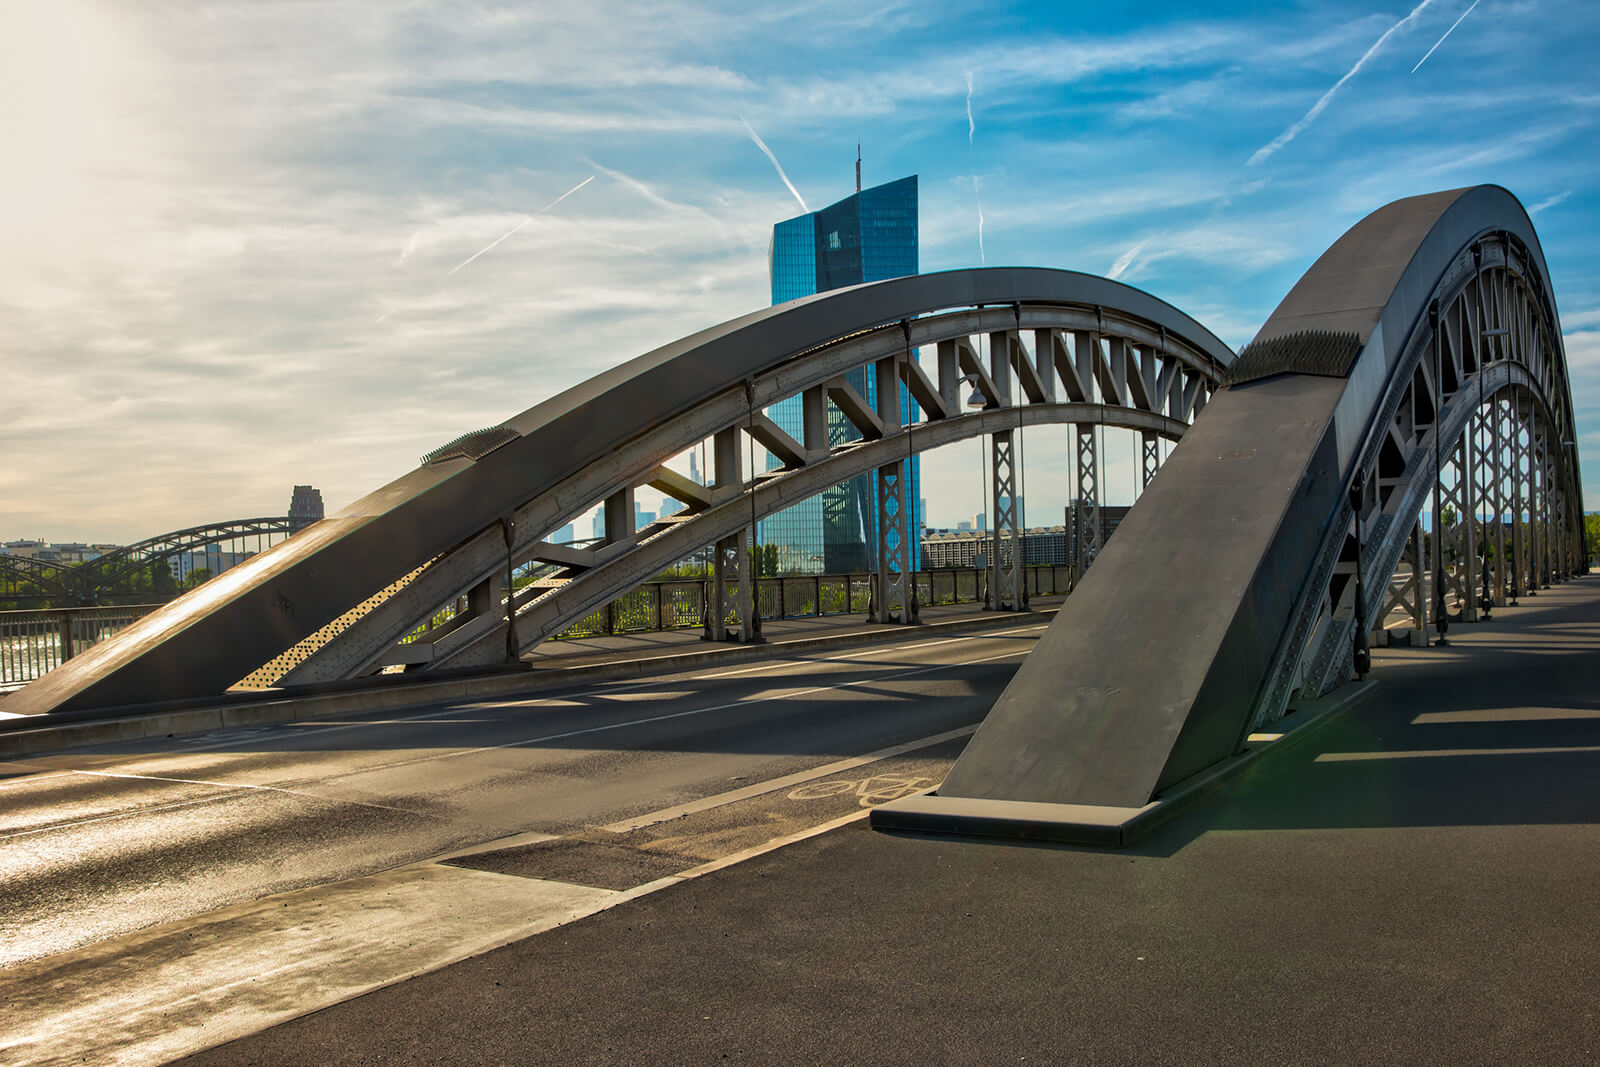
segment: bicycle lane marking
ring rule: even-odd
[[[854,768],[970,735],[976,731],[977,723],[967,726],[838,761],[808,770],[772,779],[606,825],[600,828],[620,835],[695,813],[712,809],[845,772]]]

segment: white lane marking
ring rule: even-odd
[[[588,735],[695,716],[722,710],[750,707],[747,699],[707,707],[537,736],[504,743],[434,754],[374,767],[363,768],[319,780],[332,781],[341,778],[396,769],[431,762]],[[1010,658],[1025,654],[1027,650],[1014,650],[994,656],[873,676],[869,678],[800,690],[784,694],[783,700],[823,692],[879,684],[886,681]]]
[[[606,825],[600,829],[621,834],[805,783],[908,752],[928,747],[973,734],[978,726],[974,724],[920,739],[888,747],[807,770],[765,781]]]
[[[113,820],[189,807],[224,799],[234,795],[224,792],[189,800],[151,807],[145,807],[63,823],[0,835],[0,841],[54,831],[75,828]]]
[[[281,793],[332,804],[351,805],[390,811],[410,815],[419,815],[423,813],[387,805],[350,799],[325,796],[288,788],[259,784],[191,779],[138,774],[80,770],[74,773],[105,778],[139,780],[214,787],[228,789],[256,790]]]
[[[77,770],[69,774],[113,779],[136,780],[215,787],[227,790],[258,790],[285,794],[337,805],[352,805],[396,812],[412,816],[429,817],[423,813],[386,805],[324,796],[296,790],[271,786],[164,777],[151,775],[123,774],[97,771]],[[226,798],[231,794],[223,793],[151,807],[143,807],[0,835],[0,841],[54,831],[72,829],[97,823],[175,809]]]
[[[0,781],[0,788],[21,785],[27,785],[48,779],[71,776],[74,772],[65,771],[31,775],[26,775],[11,779]]]

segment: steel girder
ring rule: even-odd
[[[1022,666],[940,788],[940,797],[884,813],[883,825],[1012,832],[1019,825],[1081,820],[1084,805],[1136,812],[1162,793],[1238,752],[1253,727],[1280,716],[1293,692],[1315,695],[1352,674],[1357,623],[1382,605],[1388,582],[1362,582],[1358,575],[1391,575],[1441,465],[1433,458],[1459,442],[1480,402],[1509,389],[1532,407],[1536,454],[1545,478],[1554,570],[1577,545],[1578,469],[1566,366],[1542,253],[1527,214],[1505,189],[1483,186],[1398,201],[1370,215],[1341,238],[1296,285],[1230,371],[1230,384],[1215,396]],[[1508,340],[1486,353],[1469,298],[1485,272],[1504,271],[1491,314],[1508,325]]]
[[[628,362],[492,428],[433,451],[423,466],[188,596],[8,699],[22,713],[211,695],[239,682],[287,684],[361,676],[392,662],[428,669],[502,663],[658,570],[832,484],[953,439],[1066,419],[1102,421],[1175,439],[1217,384],[1233,353],[1199,324],[1139,290],[1085,274],[1029,268],[995,268],[911,277],[835,291],[746,315]],[[574,515],[643,484],[682,499],[684,510],[668,520],[584,550],[552,545],[545,539]],[[751,472],[734,484],[692,487],[662,464],[698,443],[730,431],[753,440],[781,461],[777,471]],[[845,373],[892,360],[922,419],[894,430],[849,386]],[[1005,335],[999,358],[1017,385],[1006,391],[973,355],[972,337]],[[824,445],[815,432],[830,404],[863,430],[863,442]],[[804,397],[807,433],[797,442],[763,413],[792,395]],[[530,560],[561,565],[557,573],[509,598],[497,587]],[[1100,353],[1087,376],[1065,357],[1089,334]],[[984,398],[981,412],[962,414],[964,379]],[[937,350],[938,372],[931,376],[905,354]],[[405,640],[448,608],[458,609],[422,641]],[[1036,338],[1032,361],[1021,339],[1025,330]]]

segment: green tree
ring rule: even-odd
[[[1600,513],[1584,514],[1584,528],[1586,556],[1591,559],[1600,557]]]
[[[183,589],[188,590],[193,589],[207,581],[214,575],[209,568],[201,567],[193,570],[187,575],[183,583]]]
[[[145,573],[148,579],[150,591],[157,595],[170,596],[178,591],[178,583],[172,572],[170,565],[165,559],[158,559],[145,568]]]

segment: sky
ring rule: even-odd
[[[859,141],[866,185],[919,174],[921,270],[1020,263],[1112,275],[1177,305],[1236,348],[1246,343],[1316,256],[1365,214],[1399,197],[1487,182],[1506,185],[1531,211],[1548,259],[1571,367],[1588,507],[1600,507],[1600,255],[1596,255],[1600,7],[1591,0],[1434,0],[1135,5],[917,3],[475,2],[468,0],[4,0],[0,11],[0,363],[0,537],[124,542],[207,521],[286,513],[292,484],[318,485],[331,512],[415,467],[419,456],[466,431],[494,424],[623,360],[769,303],[766,255],[772,223],[850,194]],[[976,441],[924,457],[927,522],[951,526],[980,508]],[[1071,490],[1065,428],[1040,428],[1025,441],[1027,523],[1058,523]],[[1135,481],[1131,441],[1108,445],[1107,502],[1130,502]]]

